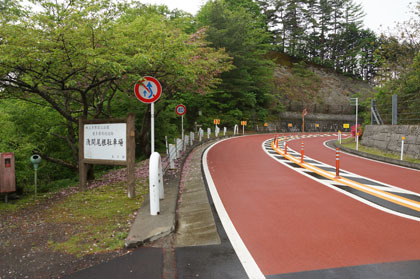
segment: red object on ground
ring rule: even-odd
[[[351,128],[351,133],[352,137],[355,137],[356,135],[356,129],[354,124]],[[360,128],[360,124],[357,125],[358,131]]]

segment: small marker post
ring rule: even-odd
[[[301,145],[301,163],[305,162],[304,161],[303,157],[304,159],[304,143],[302,140]]]
[[[285,154],[287,154],[287,142],[285,142]]]
[[[336,174],[335,179],[340,179],[339,173],[340,163],[339,165],[340,159],[340,153],[339,148],[336,148]]]
[[[358,152],[359,148],[359,132],[357,132],[356,135],[356,149]]]
[[[404,146],[404,142],[405,138],[403,135],[401,145],[401,153],[400,160],[403,160]]]

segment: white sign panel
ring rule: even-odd
[[[110,123],[106,124],[84,124],[84,159],[107,160],[126,161],[127,152],[126,145],[126,123]]]

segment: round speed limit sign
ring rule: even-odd
[[[181,116],[185,114],[186,112],[186,108],[185,106],[181,104],[182,105],[177,105],[176,108],[176,113]]]

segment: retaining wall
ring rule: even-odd
[[[305,116],[305,132],[336,132],[339,130],[346,132],[350,132],[350,129],[343,129],[343,124],[349,124],[350,127],[355,124],[355,115],[322,114],[318,113],[310,113]],[[295,112],[283,112],[279,114],[279,120],[275,122],[269,122],[266,128],[267,132],[301,132],[302,126],[302,114]],[[290,123],[293,127],[288,127]]]
[[[400,154],[401,150],[401,141],[403,136],[405,137],[404,146],[404,154],[414,158],[420,159],[420,125],[367,125],[364,130],[362,139],[361,144],[370,147],[374,147],[387,152],[393,153]]]

